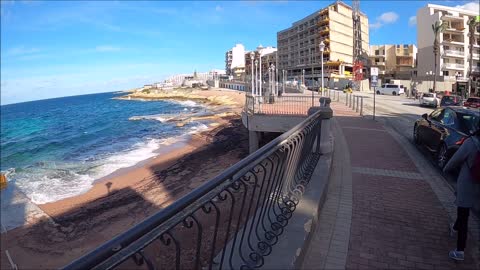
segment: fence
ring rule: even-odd
[[[260,268],[264,263],[264,258],[269,255],[286,227],[309,182],[320,155],[321,112],[317,112],[292,129],[278,137],[249,156],[161,211],[65,267],[65,269],[82,269],[141,268],[156,269],[160,268],[191,269],[222,269],[226,268],[245,269]]]
[[[249,94],[246,95],[245,111],[251,114],[283,115],[299,115],[306,116],[310,107],[314,106],[318,106],[318,98],[321,97],[317,94],[315,92],[313,96],[305,95],[287,95],[267,97],[257,96],[253,96]]]
[[[332,101],[343,102],[345,102],[346,107],[347,106],[356,112],[359,112],[360,115],[363,115],[364,105],[364,99],[365,97],[361,95],[356,95],[353,93],[344,93],[341,91],[331,90],[329,90],[325,92],[326,96],[330,97]]]

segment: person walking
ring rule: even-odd
[[[477,169],[480,156],[480,128],[473,135],[466,139],[461,146],[447,163],[443,171],[446,173],[452,172],[460,168],[460,172],[458,176],[456,194],[457,218],[454,224],[450,224],[450,236],[457,234],[457,245],[456,249],[449,252],[449,257],[460,262],[464,260],[464,254],[467,238],[469,213],[475,201],[475,196],[474,192],[476,184],[480,183],[480,179],[476,179],[479,177],[480,168]]]

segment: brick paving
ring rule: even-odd
[[[344,155],[340,165],[335,157],[326,201],[321,211],[318,225],[305,259],[304,269],[480,269],[477,258],[473,255],[479,247],[471,235],[467,244],[465,261],[457,263],[448,258],[448,251],[455,247],[457,239],[448,237],[448,224],[452,222],[450,213],[453,209],[445,209],[445,198],[452,198],[453,193],[450,189],[437,188],[444,183],[433,183],[429,175],[419,171],[402,145],[380,123],[361,117],[343,104],[332,102],[336,127],[339,131],[335,133],[335,155]],[[338,219],[339,215],[350,220],[344,221],[349,229],[348,235],[333,241],[335,226],[343,226]],[[349,152],[345,155],[337,152],[342,141],[347,145],[344,150]],[[335,183],[345,183],[338,177],[349,178],[350,186]],[[338,194],[351,192],[351,198],[344,203],[345,197]],[[332,195],[336,200],[336,207],[332,207]],[[340,247],[349,246],[346,254]],[[327,264],[330,258],[336,258],[333,263]],[[340,176],[335,170],[344,171]],[[332,194],[330,188],[333,184],[334,189]]]

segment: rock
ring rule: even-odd
[[[65,233],[70,233],[74,230],[73,226],[68,226],[70,227],[60,227],[60,230]]]
[[[184,176],[189,174],[192,172],[189,170],[185,170],[177,174],[180,176]]]

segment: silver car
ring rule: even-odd
[[[439,103],[439,101],[436,94],[434,93],[423,93],[420,99],[419,100],[420,105],[423,106],[430,106],[437,107]]]

